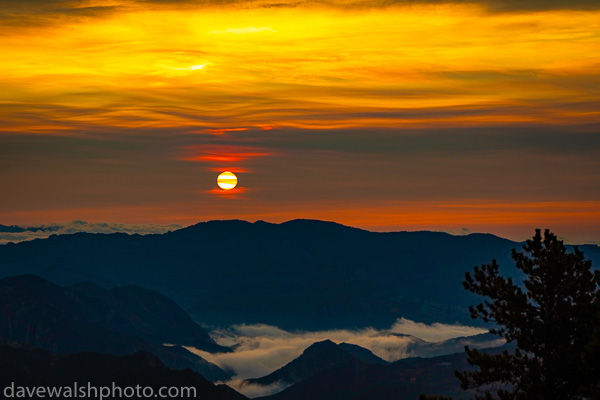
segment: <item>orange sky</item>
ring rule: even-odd
[[[0,87],[0,224],[31,224],[85,219],[90,221],[188,223],[217,218],[281,221],[300,217],[320,218],[376,230],[428,229],[455,232],[484,231],[516,239],[528,238],[536,227],[549,227],[570,241],[600,242],[600,55],[600,12],[591,0],[522,3],[514,1],[428,2],[327,1],[270,3],[266,0],[235,1],[225,5],[208,1],[62,0],[26,0],[0,9]],[[225,195],[216,188],[216,175],[228,169],[240,177],[237,191]]]

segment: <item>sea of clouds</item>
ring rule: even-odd
[[[355,344],[368,349],[384,360],[392,362],[404,358],[416,356],[426,356],[443,351],[445,341],[455,338],[472,336],[485,333],[487,329],[477,327],[439,323],[427,324],[415,322],[401,317],[389,329],[381,330],[370,328],[353,330],[345,329],[321,331],[302,331],[290,332],[274,326],[261,324],[247,325],[234,325],[226,329],[216,329],[211,331],[211,336],[220,344],[234,347],[235,351],[231,353],[213,354],[193,348],[188,349],[225,370],[233,372],[234,378],[226,383],[250,398],[274,394],[284,389],[286,385],[280,382],[269,386],[251,385],[244,382],[245,379],[262,377],[282,367],[302,354],[305,349],[316,342],[328,339],[336,343],[345,342]],[[465,344],[475,347],[495,347],[504,344],[504,340],[496,338],[473,341],[466,338],[456,347],[447,346],[458,350],[449,352],[461,351]]]
[[[23,226],[4,226],[0,231],[0,244],[5,244],[11,242],[16,243],[29,240],[46,238],[54,234],[69,234],[81,232],[110,234],[120,232],[130,234],[160,234],[183,228],[181,225],[173,224],[168,225],[154,224],[130,224],[101,222],[97,223],[76,220],[69,223],[53,223],[27,227]],[[19,230],[19,232],[12,232],[8,230]]]

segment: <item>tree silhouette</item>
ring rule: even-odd
[[[505,350],[499,354],[490,354],[466,347],[467,361],[478,369],[456,373],[462,388],[476,392],[475,399],[516,399],[541,400],[600,399],[600,370],[599,366],[600,344],[600,272],[592,270],[591,261],[585,260],[583,253],[576,248],[568,253],[563,243],[547,229],[543,236],[538,228],[534,237],[526,242],[521,253],[513,249],[512,256],[518,269],[524,273],[525,278],[521,287],[511,280],[500,275],[496,261],[475,268],[473,273],[467,273],[463,285],[467,290],[487,298],[484,302],[470,308],[471,316],[496,325],[490,332],[505,338],[507,342],[517,344],[514,351]],[[447,397],[436,397],[440,400]]]

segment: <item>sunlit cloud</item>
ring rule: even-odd
[[[226,169],[234,173],[249,173],[251,170],[247,168],[234,166],[227,166]],[[208,170],[220,173],[223,172],[224,167],[212,167]]]
[[[162,65],[160,66],[167,69],[175,70],[184,71],[188,70],[189,71],[201,70],[205,68],[204,67],[210,64],[211,63],[203,63],[205,64],[194,65],[187,67],[177,68],[173,67],[169,67]]]
[[[224,128],[218,129],[206,129],[196,132],[199,133],[206,133],[216,135],[221,135],[228,132],[236,132],[245,131],[249,129],[247,128]]]
[[[400,318],[391,326],[390,331],[392,332],[411,335],[430,342],[437,342],[453,338],[467,336],[471,336],[486,332],[487,330],[478,327],[474,327],[455,324],[448,324],[438,323],[428,324],[416,322],[405,318]]]
[[[263,387],[245,384],[242,380],[264,376],[285,365],[302,354],[305,349],[316,342],[329,339],[337,343],[345,342],[355,344],[368,349],[378,356],[388,361],[395,361],[403,358],[417,356],[426,356],[434,351],[440,351],[440,347],[434,344],[453,338],[476,335],[487,332],[486,329],[466,326],[443,324],[438,323],[430,325],[419,323],[402,318],[395,322],[390,329],[382,330],[367,328],[353,330],[345,329],[321,331],[305,331],[289,332],[275,326],[262,324],[246,325],[234,325],[227,329],[212,330],[211,335],[221,344],[235,347],[234,353],[212,354],[192,348],[190,350],[225,369],[235,372],[234,380],[226,383],[250,397],[269,394],[282,390],[288,385],[284,381],[269,387]],[[464,343],[478,348],[501,346],[504,340],[490,337],[489,339],[476,341],[467,339],[460,343],[447,347],[446,352],[462,351]]]
[[[241,187],[236,187],[232,189],[226,190],[218,188],[214,188],[203,192],[213,195],[218,196],[223,198],[234,199],[238,199],[242,198],[242,195],[248,192],[250,189],[240,186]]]
[[[140,3],[124,2],[128,7],[92,20],[73,20],[39,28],[44,31],[14,30],[0,43],[3,96],[0,101],[12,101],[14,105],[0,111],[4,132],[30,133],[90,129],[107,126],[138,128],[161,126],[187,129],[202,123],[218,128],[236,125],[259,126],[268,121],[272,125],[310,129],[340,129],[358,127],[414,128],[530,124],[586,125],[599,123],[597,94],[590,89],[598,85],[598,50],[595,42],[597,11],[580,11],[492,14],[468,4],[440,5],[424,4],[392,7],[381,13],[363,13],[350,8],[343,12],[317,7],[261,10],[200,8],[143,10]],[[40,110],[33,119],[21,118],[34,100],[63,108]],[[223,22],[231,20],[238,23],[262,22],[249,27],[223,28]],[[98,109],[93,115],[82,113],[82,109]],[[305,30],[306,21],[311,20],[311,30]],[[198,59],[208,59],[212,62],[198,64]],[[277,35],[257,34],[277,31]],[[353,46],[344,45],[350,37]],[[544,52],[538,50],[543,39]]]
[[[190,145],[183,148],[183,153],[180,159],[187,161],[223,163],[237,163],[245,161],[252,158],[263,157],[271,155],[271,153],[259,148],[239,146],[217,145],[213,146],[209,145]]]
[[[599,4],[596,0],[550,1],[485,0],[468,2],[349,0],[301,1],[232,1],[39,0],[0,1],[0,23],[3,27],[0,66],[0,183],[10,195],[3,197],[1,217],[11,221],[114,220],[114,214],[131,221],[194,223],[215,217],[282,221],[302,216],[331,220],[376,230],[426,229],[488,231],[513,238],[529,238],[533,224],[560,228],[572,239],[598,240],[597,185],[599,168],[597,160],[600,94]],[[213,173],[224,168],[249,174],[253,192],[241,202],[224,202],[207,192],[214,184]]]
[[[223,30],[215,30],[209,32],[215,34],[248,34],[264,32],[278,32],[270,27],[245,27],[243,28],[230,28]]]

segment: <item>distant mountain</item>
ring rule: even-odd
[[[53,232],[57,231],[61,228],[57,226],[50,226],[28,227],[23,227],[15,225],[11,225],[9,226],[0,224],[0,233],[11,233],[34,232]]]
[[[36,274],[62,286],[89,280],[106,287],[134,284],[161,292],[181,305],[199,321],[212,325],[228,325],[234,323],[267,323],[287,329],[308,329],[349,328],[368,326],[385,329],[400,316],[422,322],[473,323],[465,307],[480,300],[462,288],[463,275],[475,266],[497,259],[504,274],[519,278],[510,256],[511,249],[522,247],[518,243],[486,234],[459,236],[433,232],[375,233],[323,221],[295,220],[280,224],[237,221],[211,221],[160,235],[92,234],[53,235],[48,238],[0,246],[0,277],[27,273]],[[585,255],[599,265],[600,253],[598,246],[579,246]]]
[[[26,231],[26,228],[20,227],[21,226],[11,225],[9,226],[0,224],[0,232],[17,233],[23,232]]]
[[[2,343],[0,347],[0,386],[5,394],[9,391],[23,387],[31,389],[38,386],[58,388],[74,387],[76,381],[80,387],[89,385],[98,388],[103,386],[112,387],[113,384],[123,390],[127,387],[153,388],[153,393],[158,395],[161,387],[179,388],[195,388],[196,398],[216,400],[242,400],[247,398],[231,389],[217,386],[191,370],[173,370],[165,367],[161,361],[148,352],[138,352],[134,354],[117,356],[90,352],[85,352],[68,355],[58,355],[36,348],[18,344]],[[73,395],[65,395],[57,398],[73,398]],[[144,396],[127,397],[141,400]],[[170,398],[191,398],[185,395]],[[19,397],[17,393],[12,393],[14,398]]]
[[[459,337],[439,342],[428,342],[422,341],[416,344],[411,347],[411,355],[414,357],[432,357],[445,355],[462,352],[466,346],[479,349],[500,347],[506,342],[501,338],[499,336],[488,333],[484,333],[482,334],[465,337]]]
[[[71,353],[83,351],[95,351],[113,354],[126,354],[141,350],[151,352],[161,359],[167,366],[174,368],[192,368],[212,380],[226,379],[230,376],[214,365],[181,347],[164,347],[163,343],[194,346],[209,351],[231,351],[214,342],[201,327],[194,323],[185,312],[165,296],[155,292],[132,286],[109,289],[104,289],[91,283],[78,284],[62,288],[32,274],[0,279],[0,340],[24,343],[60,353]]]
[[[503,345],[505,341],[497,336],[489,333],[484,333],[476,335],[463,337],[459,337],[437,342],[430,342],[411,335],[397,333],[386,331],[381,331],[374,336],[385,338],[391,336],[396,336],[405,339],[404,347],[398,349],[398,354],[396,358],[419,357],[431,357],[451,354],[463,351],[465,346],[476,348],[495,348]]]

